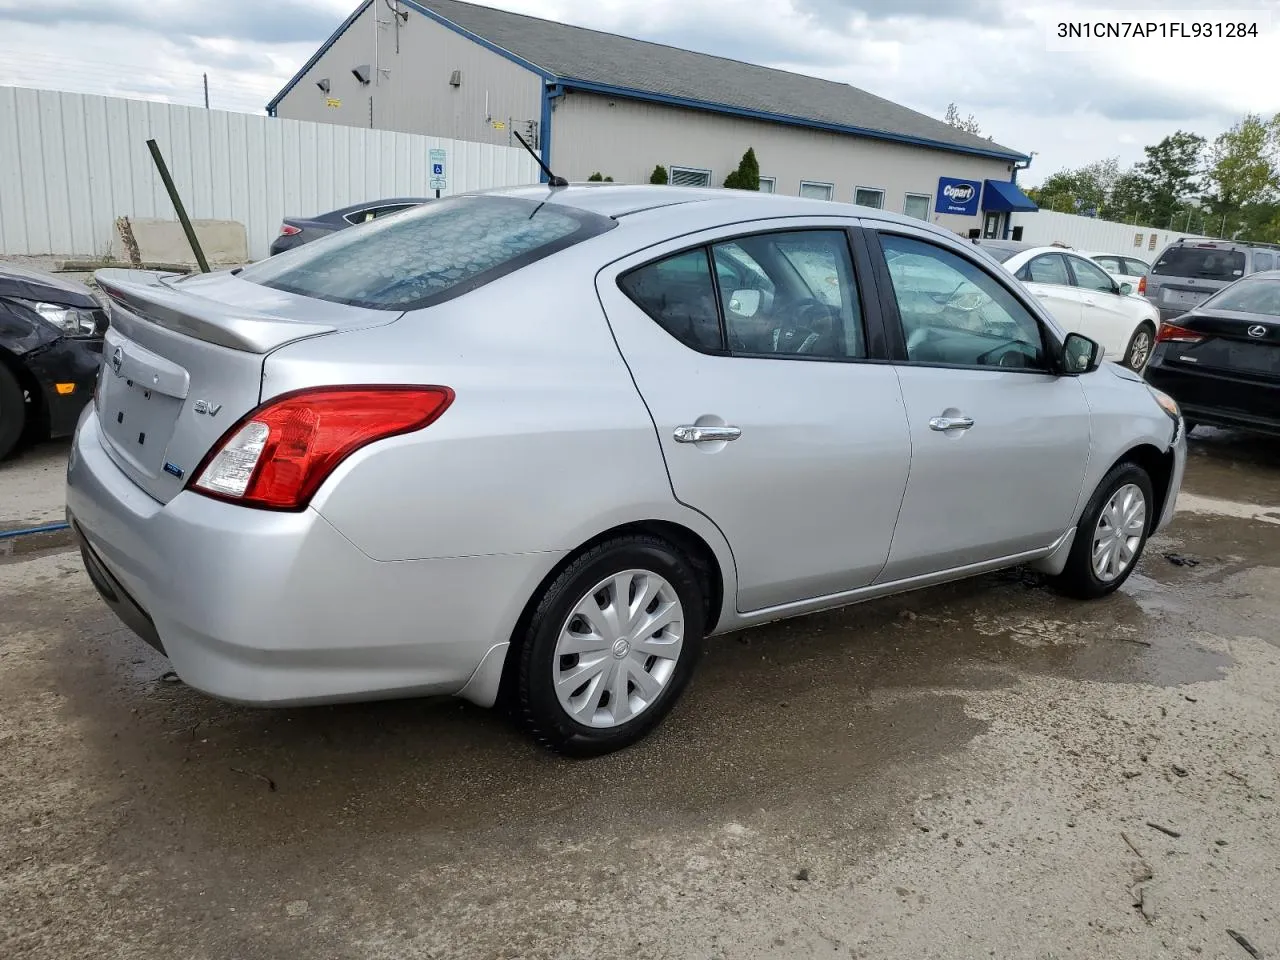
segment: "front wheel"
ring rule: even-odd
[[[4,459],[17,445],[23,433],[26,422],[27,408],[23,389],[17,380],[3,362],[0,362],[0,460]]]
[[[1154,342],[1154,330],[1150,324],[1144,322],[1133,334],[1125,353],[1124,364],[1131,369],[1137,372],[1142,372],[1150,358]]]
[[[574,560],[543,592],[521,642],[517,691],[519,712],[524,724],[540,744],[555,751],[578,756],[598,755],[626,747],[643,738],[664,719],[688,683],[700,653],[704,626],[704,585],[684,555],[657,536],[637,535],[617,538],[595,546]]]
[[[1064,570],[1052,583],[1064,593],[1083,599],[1094,599],[1115,591],[1129,577],[1139,561],[1149,533],[1155,521],[1153,487],[1148,473],[1133,462],[1125,462],[1114,467],[1101,482],[1088,504],[1077,526],[1071,550]]]

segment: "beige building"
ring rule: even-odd
[[[665,167],[673,184],[721,185],[750,146],[758,157],[761,190],[861,203],[919,217],[961,233],[1005,236],[1010,211],[1036,209],[1014,183],[1028,156],[848,85],[451,0],[367,0],[347,19],[267,107],[272,115],[511,145],[524,136],[557,175],[583,181],[596,172],[622,182],[648,182],[656,165]]]

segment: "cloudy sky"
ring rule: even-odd
[[[1037,155],[1023,182],[1033,184],[1057,169],[1117,154],[1125,165],[1142,157],[1142,147],[1181,127],[1213,137],[1245,112],[1280,113],[1280,86],[1273,65],[1280,62],[1280,7],[1275,0],[1229,0],[1231,8],[1252,17],[1273,9],[1275,21],[1259,40],[1111,40],[1095,49],[1061,51],[1048,41],[1053,23],[1098,17],[1149,19],[1196,18],[1196,10],[1221,6],[1206,0],[834,0],[489,0],[489,5],[847,82],[938,117],[953,100],[998,142]],[[257,112],[353,8],[358,0],[0,0],[0,83],[200,104],[202,74],[208,72],[212,107]]]

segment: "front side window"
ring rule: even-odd
[[[1105,271],[1092,262],[1079,257],[1069,257],[1070,263],[1075,279],[1075,286],[1086,289],[1102,292],[1114,292],[1115,284]]]
[[[245,268],[239,278],[295,294],[357,306],[401,311],[430,305],[466,293],[537,260],[615,227],[611,219],[557,204],[506,197],[461,197],[427,203],[400,216],[377,218],[359,230],[337,232]]]
[[[903,211],[905,215],[926,221],[929,219],[930,205],[932,199],[930,195],[916,194],[906,194]]]
[[[1037,321],[1010,291],[977,264],[933,244],[902,236],[882,234],[879,239],[887,262],[910,363],[1039,370],[1047,369],[1042,335]]]
[[[804,181],[800,183],[799,196],[806,198],[821,200],[832,200],[832,184]]]
[[[1070,285],[1070,280],[1063,257],[1059,254],[1046,254],[1034,258],[1019,271],[1017,275],[1020,280],[1045,284],[1064,285]]]
[[[1149,272],[1149,267],[1145,262],[1130,258],[1124,258],[1125,269],[1123,273],[1128,276],[1141,277],[1146,277]]]
[[[884,195],[884,191],[876,188],[857,187],[855,190],[854,201],[855,204],[879,209],[883,207]]]

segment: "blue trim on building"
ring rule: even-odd
[[[1030,157],[1024,154],[956,145],[924,138],[762,111],[601,83],[557,77],[541,67],[495,44],[438,14],[415,0],[400,0],[405,6],[538,76],[545,82],[539,133],[543,161],[550,164],[551,101],[570,89],[709,112],[917,146],[948,152],[1016,162],[1029,161]],[[351,25],[376,0],[368,0],[353,12],[275,97],[267,105],[267,114],[274,116],[279,103]]]
[[[266,109],[268,116],[274,117],[279,103],[374,1],[367,0],[350,15],[341,24],[302,67],[288,82],[282,90],[267,104]]]
[[[1012,162],[1030,159],[1027,155],[1017,153],[968,147],[917,137],[744,108],[624,87],[566,78],[561,78],[560,82],[565,89],[610,95],[625,99],[639,100],[801,127],[824,130],[869,138],[930,148],[948,152],[998,159]]]

